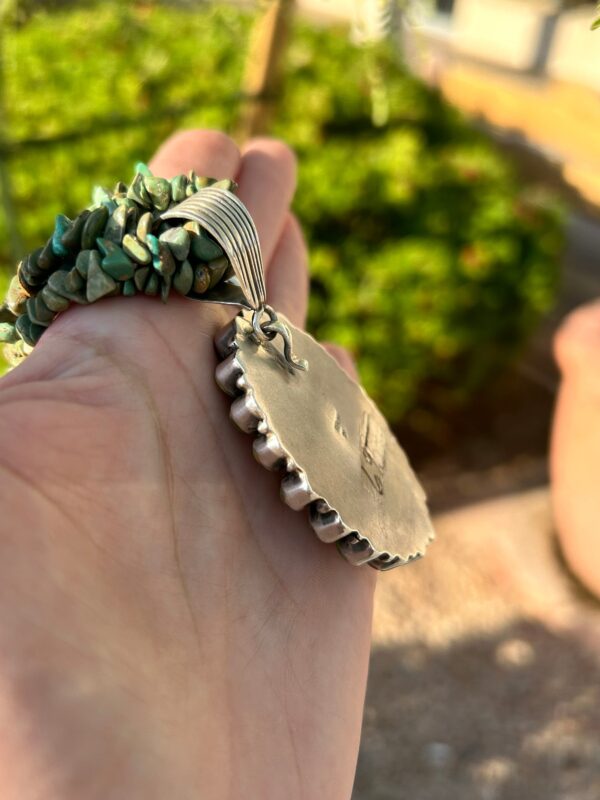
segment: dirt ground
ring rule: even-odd
[[[600,800],[600,602],[586,595],[565,572],[553,542],[551,517],[547,489],[536,489],[440,515],[436,520],[438,537],[424,560],[380,577],[374,626],[374,641],[360,755],[353,800]]]
[[[491,383],[466,406],[440,412],[426,411],[427,425],[423,425],[424,412],[422,408],[407,417],[405,423],[396,430],[397,436],[417,471],[427,493],[430,508],[436,513],[494,497],[543,485],[548,482],[547,455],[555,396],[554,385],[548,388],[532,380],[528,374],[526,359],[522,360]]]

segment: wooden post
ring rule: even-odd
[[[254,136],[268,133],[271,123],[281,83],[282,64],[293,12],[294,0],[271,0],[267,10],[254,29],[250,44],[243,84],[243,92],[244,98],[238,128],[238,138],[243,141]]]

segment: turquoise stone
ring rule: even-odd
[[[106,274],[116,280],[123,281],[133,277],[135,269],[134,264],[122,249],[112,241],[100,237],[97,241],[98,247],[103,255],[102,264],[102,268]]]
[[[185,261],[189,253],[190,247],[190,234],[182,227],[170,228],[160,235],[160,241],[166,243],[175,258],[179,261]]]
[[[35,297],[31,297],[27,300],[26,309],[26,313],[30,320],[37,323],[37,320],[35,316]]]
[[[219,188],[224,189],[228,191],[234,191],[237,187],[236,182],[230,179],[222,179],[215,182],[211,184],[212,188]]]
[[[171,277],[166,277],[161,283],[160,291],[162,303],[166,303],[170,294],[171,284]]]
[[[120,204],[108,220],[104,231],[103,238],[107,239],[118,245],[121,244],[125,231],[127,220],[127,207]]]
[[[134,275],[134,282],[136,287],[140,292],[144,290],[147,281],[151,271],[151,267],[143,267],[137,269]]]
[[[42,325],[47,325],[56,317],[56,312],[49,308],[44,301],[43,297],[41,295],[37,295],[35,299],[35,318],[30,314],[32,321]]]
[[[19,336],[16,330],[15,325],[10,323],[5,322],[0,324],[0,342],[7,344],[12,344],[19,340]]]
[[[147,164],[143,162],[137,162],[135,166],[135,172],[141,174],[146,177],[152,177],[153,174]]]
[[[65,257],[69,254],[69,250],[62,242],[62,238],[70,226],[72,221],[62,213],[56,216],[54,232],[52,238],[52,249],[55,255]]]
[[[186,259],[177,270],[173,280],[173,286],[178,293],[185,296],[190,292],[194,281],[194,271],[189,262]]]
[[[68,274],[68,270],[57,270],[50,275],[48,279],[47,286],[54,292],[64,297],[65,287],[64,283],[65,279]]]
[[[21,262],[20,271],[23,276],[30,286],[37,286],[43,283],[45,278],[44,272],[38,268],[37,262],[42,249],[41,248],[31,253]]]
[[[158,274],[156,272],[152,272],[149,277],[144,290],[145,294],[149,296],[157,296],[159,289],[159,284],[160,282]]]
[[[125,253],[132,259],[141,264],[148,264],[151,260],[151,254],[147,247],[133,236],[127,233],[123,238],[122,247]]]
[[[50,238],[42,249],[38,259],[38,266],[40,270],[48,271],[57,266],[60,262],[59,256],[57,257],[52,248],[52,238]]]
[[[127,218],[126,233],[134,236],[136,232],[137,225],[142,214],[142,209],[134,202],[134,208],[127,208]]]
[[[48,326],[55,316],[55,312],[51,311],[38,296],[34,298],[30,298],[27,302],[27,313],[32,323],[46,327]]]
[[[166,279],[170,279],[174,275],[177,265],[168,246],[162,243],[159,244],[160,249],[159,256],[154,258],[158,258],[158,262],[155,264],[153,258],[153,267]]]
[[[27,265],[23,262],[20,262],[17,268],[17,277],[22,287],[27,293],[29,295],[35,294],[37,290],[31,281],[28,281],[24,274],[24,267]]]
[[[31,337],[31,321],[26,313],[18,317],[15,324],[16,331],[21,339],[28,345],[33,346],[34,343]]]
[[[152,200],[144,184],[144,174],[137,172],[127,192],[127,197],[147,208],[152,208]]]
[[[229,265],[228,259],[224,256],[223,256],[208,263],[207,267],[210,274],[210,284],[209,288],[213,288],[223,277]]]
[[[79,272],[76,268],[72,268],[67,274],[64,279],[64,285],[66,290],[71,293],[77,292],[84,287],[85,281]]]
[[[97,208],[92,210],[85,223],[81,238],[81,245],[82,249],[87,250],[91,249],[95,246],[97,238],[101,236],[109,217],[109,212],[106,206],[101,205]]]
[[[118,206],[117,202],[113,199],[109,199],[111,200],[105,201],[101,204],[108,210],[109,216],[115,211]]]
[[[96,255],[90,259],[86,289],[86,297],[88,302],[92,303],[113,292],[117,287],[117,283],[101,266],[100,257],[97,251],[91,251]]]
[[[27,314],[23,314],[17,318],[15,325],[16,330],[22,340],[28,345],[32,347],[38,342],[45,330],[45,328],[34,323],[30,320]]]
[[[39,270],[33,264],[31,260],[31,256],[27,256],[25,260],[22,263],[20,269],[20,274],[27,284],[33,290],[34,287],[40,287],[45,282],[46,274]],[[30,295],[34,293],[34,291],[30,291]]]
[[[33,344],[32,346],[36,345],[46,330],[46,326],[41,326],[37,324],[32,321],[30,328],[30,333]]]
[[[207,268],[203,265],[198,265],[194,271],[194,276],[193,289],[196,294],[204,294],[208,289],[210,285],[210,274]]]
[[[59,269],[48,278],[48,287],[56,294],[81,305],[86,305],[87,301],[84,290],[81,289],[74,292],[70,291],[65,285],[69,272],[65,269]]]
[[[103,187],[99,186],[95,186],[92,192],[92,199],[93,205],[100,205],[100,204],[111,200],[111,196],[110,192]]]
[[[137,208],[137,202],[127,197],[118,197],[115,201],[117,207],[125,207],[127,210]]]
[[[84,285],[79,289],[74,290],[68,287],[73,285],[74,278],[72,274],[77,272],[73,269],[72,271],[64,270],[58,270],[50,275],[47,284],[51,291],[73,302],[84,305],[88,303],[87,302]]]
[[[130,297],[136,295],[136,287],[134,281],[130,279],[125,282],[122,287],[122,292],[123,296]]]
[[[179,175],[171,179],[171,194],[173,202],[176,203],[182,202],[186,197],[187,178],[183,175]]]
[[[40,247],[31,252],[28,259],[29,263],[31,267],[39,272],[42,272],[39,268],[39,258],[42,252],[43,248]]]
[[[160,252],[160,247],[158,238],[152,234],[148,234],[146,238],[146,243],[150,251],[153,256],[158,256]]]
[[[202,229],[201,228],[198,222],[192,220],[188,220],[184,225],[184,229],[191,233],[196,235],[200,235]]]
[[[136,230],[137,239],[143,242],[147,242],[147,237],[150,233],[152,229],[154,220],[151,212],[145,212],[140,218]]]
[[[75,264],[76,269],[83,279],[87,278],[90,256],[93,250],[87,249],[80,251],[77,256]]]
[[[40,296],[48,308],[56,313],[62,312],[68,308],[70,304],[69,300],[53,291],[48,285],[43,288]]]
[[[224,254],[222,248],[206,234],[202,230],[200,234],[192,238],[191,250],[194,256],[201,261],[210,262]]]
[[[0,323],[9,323],[14,324],[15,316],[8,306],[5,300],[5,304],[0,305]]]
[[[215,182],[210,179],[205,177],[195,176],[193,183],[196,190],[199,191],[204,188],[205,188]]]
[[[90,215],[90,211],[86,210],[81,213],[72,223],[63,235],[61,241],[65,248],[70,252],[79,250],[81,246],[82,234],[87,219]]]
[[[155,177],[145,177],[144,184],[153,202],[154,207],[159,211],[165,211],[169,207],[171,200],[170,185],[169,181],[163,178]]]
[[[25,312],[26,302],[29,296],[29,295],[22,285],[17,274],[12,279],[6,297],[6,303],[9,309],[15,316],[18,316]]]

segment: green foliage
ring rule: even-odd
[[[541,313],[551,305],[556,287],[561,236],[560,215],[555,205],[538,192],[520,190],[506,160],[433,91],[402,71],[388,52],[357,52],[342,38],[323,31],[296,38],[289,53],[290,76],[278,132],[296,144],[300,162],[300,181],[296,206],[309,238],[313,279],[311,327],[319,337],[340,342],[356,354],[364,383],[394,421],[417,402],[438,406],[462,399],[500,369],[519,349]],[[372,125],[369,74],[386,74],[388,121],[382,128]]]
[[[341,342],[356,354],[367,389],[381,402],[390,419],[396,420],[418,401],[442,406],[473,391],[517,352],[541,312],[550,306],[556,282],[560,231],[557,211],[544,197],[520,189],[505,159],[433,91],[405,73],[388,52],[354,48],[343,30],[315,30],[299,25],[289,47],[286,83],[275,132],[298,150],[300,171],[296,208],[310,244],[313,285],[310,326],[317,335]],[[10,138],[30,139],[95,128],[92,138],[19,151],[11,167],[23,235],[31,248],[46,238],[58,211],[73,214],[88,203],[91,185],[129,179],[134,161],[148,158],[159,140],[179,125],[233,129],[250,19],[244,12],[214,6],[191,12],[181,8],[104,2],[93,8],[36,15],[5,42]],[[143,124],[124,128],[121,117],[143,118]],[[377,123],[373,123],[374,98],[377,102]]]
[[[207,7],[195,14],[179,9],[117,2],[103,2],[67,11],[35,14],[27,23],[4,39],[5,87],[9,139],[15,141],[67,137],[84,129],[92,134],[83,140],[64,141],[51,147],[28,147],[13,156],[11,173],[20,214],[20,228],[27,244],[34,247],[52,226],[56,213],[74,214],[88,204],[93,184],[113,185],[118,178],[129,179],[135,162],[148,159],[159,141],[179,126],[211,126],[231,129],[238,101],[237,94],[243,66],[243,49],[232,45],[245,38],[251,20],[238,12],[223,8],[216,12]],[[141,121],[132,128],[120,124],[122,119]],[[0,242],[6,243],[6,232],[0,229]]]

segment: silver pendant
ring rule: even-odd
[[[195,220],[212,234],[227,253],[233,270],[227,286],[208,301],[237,304],[244,308],[216,339],[216,349],[222,360],[216,371],[216,383],[233,398],[230,417],[241,430],[255,435],[253,450],[258,462],[268,469],[282,471],[281,498],[297,512],[308,507],[310,523],[321,541],[336,544],[341,553],[354,565],[366,564],[384,571],[421,557],[434,536],[424,493],[404,453],[375,404],[317,341],[266,305],[262,259],[255,226],[244,205],[226,190],[208,188],[195,194],[162,216]]]

